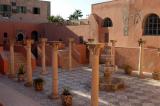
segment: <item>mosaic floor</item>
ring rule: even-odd
[[[114,76],[122,78],[125,82],[127,86],[127,87],[124,91],[120,91],[113,93],[109,93],[102,91],[100,93],[99,102],[99,106],[160,106],[160,82],[158,81],[153,80],[149,78],[144,79],[140,79],[137,77],[133,77],[124,75],[120,70],[119,72],[114,74]],[[60,70],[59,73],[59,93],[61,93],[63,89],[63,87],[70,87],[70,88],[73,93],[73,106],[90,106],[90,95],[91,87],[90,89],[91,75],[91,69],[87,67],[85,67],[72,71],[68,71]],[[48,99],[48,95],[51,93],[52,87],[52,77],[51,79],[52,73],[51,68],[48,68],[49,72],[49,74],[43,77],[45,80],[45,90],[42,92],[35,92],[33,88],[27,88],[23,86],[23,83],[19,83],[15,80],[11,80],[6,77],[1,75],[0,78],[0,84],[3,84],[13,90],[14,90],[24,96],[29,98],[42,106],[61,106],[61,100],[52,100]],[[34,73],[34,78],[41,76],[39,73],[40,73],[41,68],[37,68],[35,72]],[[1,89],[5,89],[0,85],[0,92],[2,91]],[[19,106],[21,105],[12,105],[12,104],[9,106]],[[0,95],[0,100],[1,98],[4,95]],[[16,104],[16,100],[15,102],[11,103]],[[30,106],[32,105],[29,105],[31,102],[27,104]]]

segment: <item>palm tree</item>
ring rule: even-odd
[[[75,12],[69,16],[69,20],[79,20],[79,18],[81,18],[83,16],[81,10],[75,10]]]
[[[48,21],[52,23],[63,23],[65,21],[61,16],[57,15],[58,16],[50,16],[48,17]]]

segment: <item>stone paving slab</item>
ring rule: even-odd
[[[114,93],[112,92],[108,92],[100,91],[99,102],[99,106],[160,106],[160,82],[158,81],[153,80],[149,78],[143,79],[139,79],[138,77],[126,76],[123,72],[119,71],[120,72],[116,72],[113,76],[118,77],[123,79],[127,87],[124,91],[118,91]],[[71,90],[73,94],[73,106],[90,106],[91,80],[91,69],[87,67],[83,67],[81,68],[76,70],[70,71],[65,71],[59,70],[59,94],[61,94],[64,86],[70,87]],[[46,97],[51,93],[52,87],[52,72],[51,68],[48,68],[49,74],[45,76],[41,76],[40,73],[41,67],[37,68],[33,75],[33,78],[39,77],[39,76],[44,78],[45,82],[45,88],[43,92],[35,92],[33,88],[26,88],[22,85],[25,83],[17,83],[17,81],[8,79],[6,76],[1,76],[0,79],[1,83],[2,83],[15,90],[23,95],[24,95],[43,106],[61,106],[61,102],[59,98],[59,100],[51,100]]]
[[[33,101],[31,98],[26,96],[21,93],[20,93],[17,91],[9,87],[4,84],[0,83],[0,101],[3,105],[4,106],[42,106],[37,102]]]

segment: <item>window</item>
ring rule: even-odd
[[[0,11],[1,13],[6,12],[11,12],[11,6],[9,5],[0,5]]]
[[[18,6],[17,9],[17,13],[26,13],[27,12],[27,8],[23,6]]]
[[[154,36],[159,35],[160,35],[160,20],[159,16],[156,15],[156,14],[152,14],[148,16],[145,22],[144,27],[144,33],[143,31],[144,35],[156,35]]]
[[[40,14],[40,8],[34,7],[33,10],[33,14]]]
[[[0,14],[4,17],[10,17],[11,15],[11,6],[9,5],[0,5]]]
[[[16,6],[16,2],[11,2],[12,6]]]
[[[113,26],[112,21],[110,18],[105,18],[103,22],[103,25],[101,26],[106,27],[112,27]]]

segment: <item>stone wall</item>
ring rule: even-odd
[[[133,69],[136,70],[138,69],[138,62],[139,52],[139,48],[128,48],[120,47],[116,47],[116,63],[119,67],[123,67],[124,64],[132,66]],[[157,49],[153,49],[145,48],[144,53],[144,71],[147,72],[154,72],[152,71],[156,70],[160,71],[160,55],[159,57]]]
[[[45,32],[45,34],[49,41],[50,40],[60,40],[60,39],[64,41],[64,43],[68,44],[68,39],[71,37],[75,38],[77,42],[79,41],[79,37],[82,36],[83,36],[84,40],[87,41],[90,36],[89,25],[85,25],[71,26],[58,25],[49,23],[47,24],[43,24]]]
[[[44,36],[44,32],[43,28],[40,24],[26,23],[20,23],[4,22],[0,22],[0,30],[1,28],[0,33],[0,42],[2,45],[3,41],[4,33],[7,33],[9,39],[10,38],[11,38],[15,40],[17,35],[20,33],[22,33],[24,36],[24,40],[27,36],[29,38],[31,37],[31,33],[34,31],[37,31],[39,35]]]

